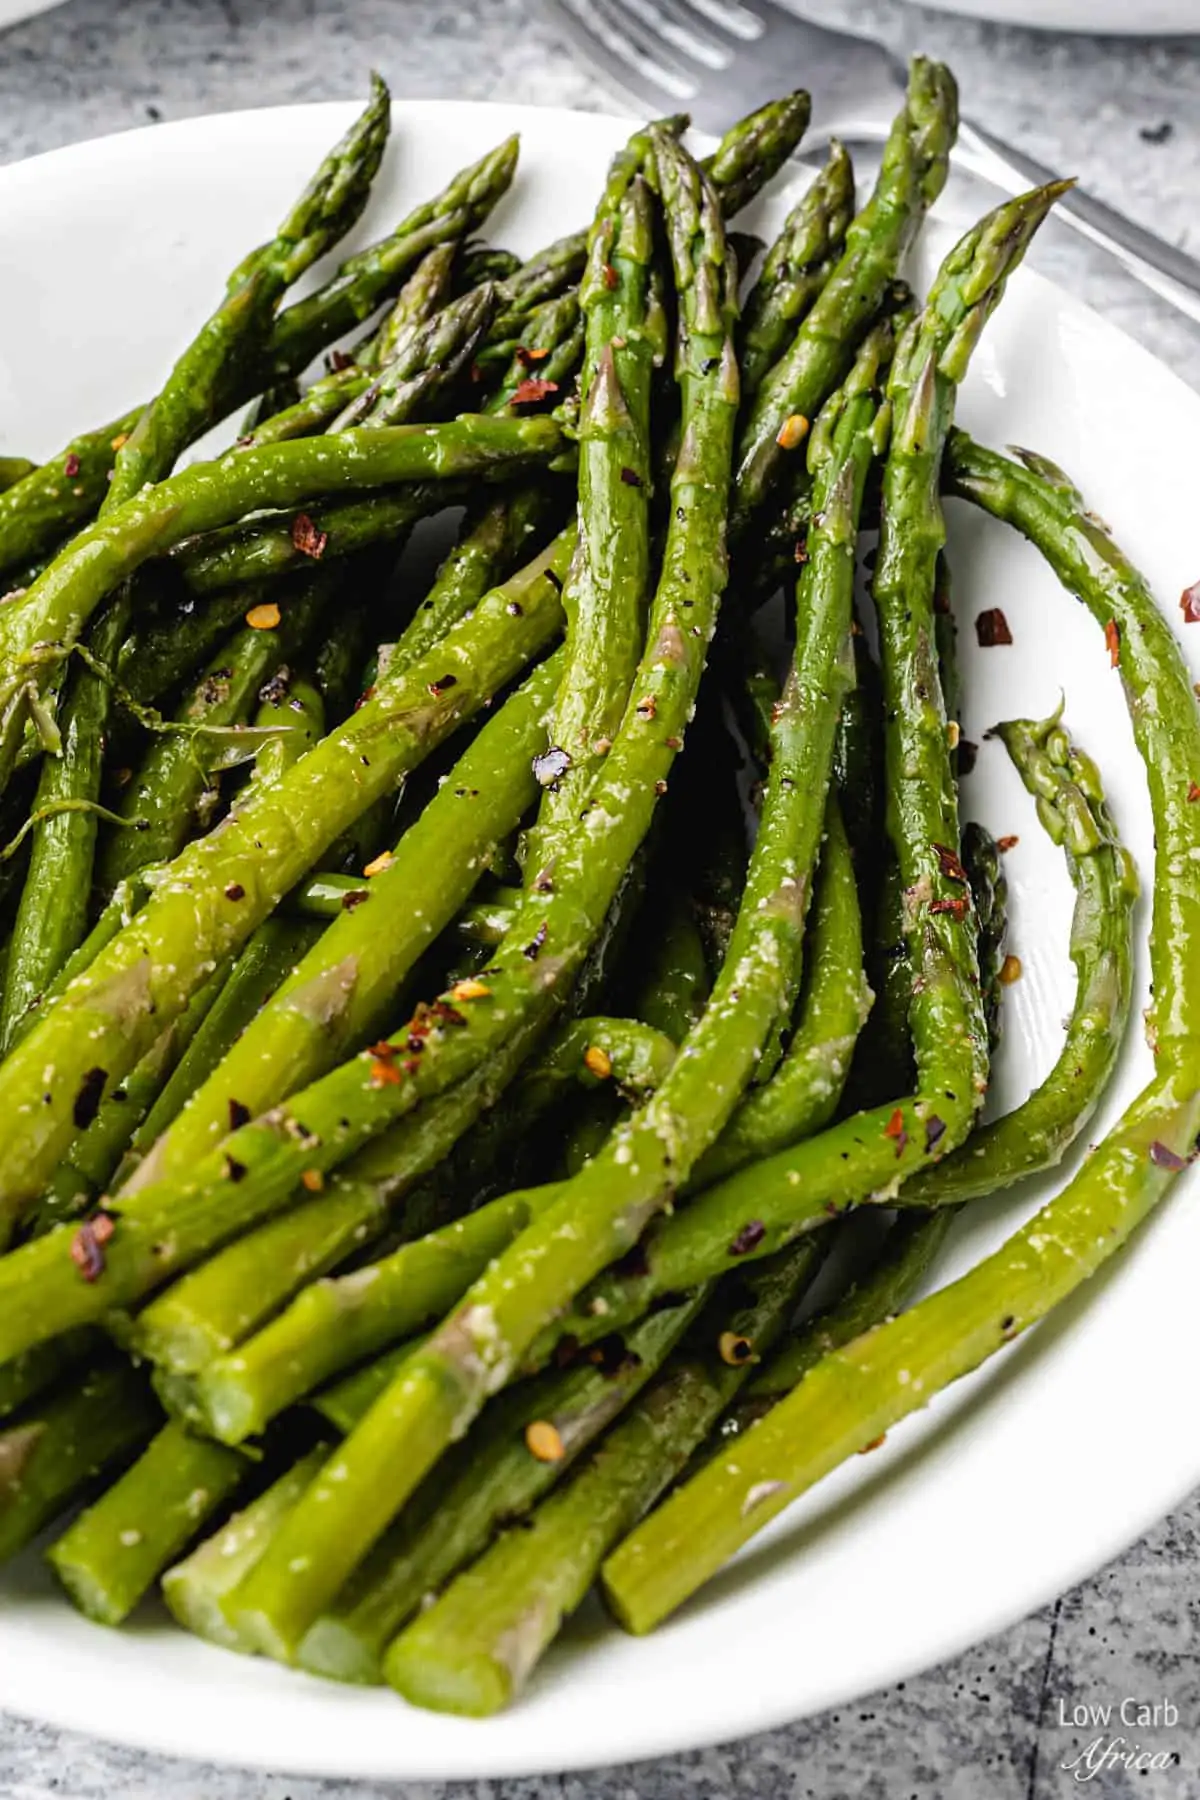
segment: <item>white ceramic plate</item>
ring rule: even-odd
[[[1016,25],[1102,35],[1115,33],[1132,35],[1200,33],[1200,0],[920,0],[920,4],[940,10]]]
[[[656,1637],[635,1642],[585,1608],[518,1707],[495,1721],[473,1724],[408,1710],[389,1694],[345,1689],[222,1653],[186,1637],[150,1606],[129,1630],[111,1634],[75,1616],[32,1558],[0,1575],[0,1706],[154,1750],[351,1778],[485,1777],[611,1763],[718,1741],[849,1700],[954,1653],[1023,1615],[1118,1552],[1200,1480],[1200,1430],[1194,1429],[1193,1330],[1200,1210],[1184,1184],[1113,1269],[1050,1323],[892,1435],[884,1450],[845,1466]],[[248,246],[264,237],[351,111],[346,106],[315,106],[214,118],[115,137],[0,171],[4,280],[0,282],[0,449],[47,455],[79,425],[114,415],[154,384]],[[1200,575],[1197,488],[1200,400],[1147,354],[1043,280],[1022,274],[987,334],[962,401],[963,420],[987,441],[1036,444],[1071,468],[1148,573],[1178,624],[1177,595]],[[1147,874],[1152,862],[1148,805],[1119,690],[1097,630],[1021,542],[959,507],[950,521],[972,739],[1002,715],[1049,712],[1066,682],[1069,724],[1101,761],[1116,815]],[[505,106],[406,103],[398,107],[394,144],[361,239],[510,130],[522,131],[522,174],[492,228],[495,239],[528,251],[588,216],[607,159],[626,133],[613,119]],[[1000,749],[988,744],[968,788],[968,811],[1022,840],[1008,860],[1024,979],[1010,991],[997,1100],[1012,1106],[1051,1063],[1072,987],[1065,949],[1070,887]],[[976,1212],[948,1258],[955,1270],[991,1246],[1037,1199],[1033,1190]],[[1005,609],[1016,644],[980,652],[969,623],[983,605]],[[1103,1113],[1108,1121],[1147,1075],[1149,1055],[1136,1037]],[[944,226],[927,232],[920,278],[949,239]],[[1200,676],[1200,628],[1187,643]]]

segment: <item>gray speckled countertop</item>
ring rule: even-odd
[[[808,1800],[926,1800],[1047,1800],[1070,1791],[1081,1773],[1065,1767],[1094,1734],[1060,1724],[1061,1708],[1134,1696],[1171,1702],[1179,1722],[1138,1735],[1147,1749],[1171,1755],[1171,1768],[1142,1775],[1110,1770],[1093,1776],[1091,1791],[1114,1797],[1200,1796],[1200,1495],[1098,1576],[1016,1627],[945,1666],[846,1709],[715,1751],[577,1777],[398,1790],[246,1775],[143,1757],[0,1715],[0,1795],[14,1800],[335,1800],[400,1800],[552,1800]],[[0,37],[0,159],[14,159],[102,132],[214,110],[358,94],[368,65],[380,66],[398,95],[453,95],[603,107],[607,98],[519,0],[74,0]],[[952,61],[973,115],[1060,169],[1083,174],[1097,192],[1200,253],[1200,42],[1059,39],[954,21],[878,0],[811,0],[811,13],[878,31],[900,47],[919,43]],[[1200,328],[1153,300],[1108,260],[1059,229],[1040,243],[1036,259],[1200,387]]]

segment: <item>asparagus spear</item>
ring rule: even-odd
[[[511,184],[517,165],[518,141],[515,135],[454,176],[439,195],[415,208],[389,237],[350,257],[316,293],[285,308],[275,323],[267,360],[275,376],[301,371],[332,341],[366,321],[395,290],[403,277],[430,250],[441,244],[458,243],[480,225]]]
[[[99,793],[105,728],[110,696],[109,685],[81,663],[70,670],[59,710],[62,755],[45,759],[33,803],[33,813],[47,815],[33,830],[30,860],[14,923],[0,1016],[0,1047],[6,1052],[12,1044],[19,1024],[84,937],[91,895],[93,854],[98,827],[98,811],[86,805],[74,810],[54,811],[64,801],[96,801]],[[103,662],[115,661],[128,614],[127,598],[116,594],[108,604],[92,634],[92,649]]]
[[[1194,1047],[1200,1008],[1200,972],[1188,950],[1190,926],[1200,902],[1200,824],[1187,798],[1200,777],[1200,720],[1188,670],[1148,587],[1059,470],[1037,458],[1024,470],[956,435],[950,450],[950,480],[955,489],[1019,526],[1116,641],[1136,740],[1148,773],[1156,839],[1155,926],[1150,943],[1155,997],[1150,1029],[1157,1055],[1153,1079],[1065,1188],[991,1255],[950,1285],[815,1364],[792,1395],[707,1468],[643,1527],[609,1593],[624,1623],[645,1631],[686,1598],[733,1550],[827,1472],[1044,1317],[1123,1245],[1186,1165],[1200,1125],[1200,1076]]]
[[[221,957],[240,944],[338,834],[518,670],[555,630],[561,617],[553,547],[506,587],[496,591],[432,653],[393,682],[382,682],[375,696],[278,782],[255,793],[218,833],[193,847],[171,866],[132,926],[120,932],[64,997],[45,1014],[0,1069],[0,1088],[11,1101],[13,1126],[0,1161],[0,1215],[9,1225],[55,1164],[70,1137],[76,1101],[90,1069],[105,1070],[105,1080],[118,1081]],[[56,1100],[43,1103],[41,1072],[51,1061],[59,1072]],[[331,450],[361,437],[377,444],[387,432],[330,439]],[[305,446],[284,445],[256,455],[273,455]],[[519,595],[520,615],[514,618],[507,607]],[[183,943],[191,952],[185,964],[178,959]],[[264,858],[267,842],[278,852]]]
[[[543,486],[532,484],[486,496],[469,509],[458,539],[438,569],[434,582],[389,653],[388,666],[392,671],[423,655],[480,601],[486,593],[525,561],[552,508],[552,497]]]
[[[131,1186],[133,1190],[186,1170],[229,1133],[231,1120],[252,1118],[319,1076],[378,1025],[403,979],[472,890],[496,843],[518,824],[537,791],[531,766],[561,667],[561,659],[550,659],[477,736],[415,824],[404,834],[385,867],[359,887],[365,900],[339,916],[259,1014],[143,1162]]]
[[[346,1681],[381,1683],[383,1654],[393,1636],[456,1571],[485,1548],[496,1527],[513,1528],[559,1482],[580,1455],[647,1385],[695,1318],[705,1296],[701,1291],[650,1317],[595,1360],[520,1385],[487,1408],[474,1431],[422,1485],[331,1608],[316,1621],[301,1644],[298,1662],[313,1672]],[[543,1460],[530,1449],[530,1431],[536,1444],[545,1441],[555,1454]]]
[[[673,1218],[653,1226],[642,1247],[638,1273],[608,1275],[564,1317],[561,1328],[587,1338],[597,1297],[618,1321],[638,1315],[655,1292],[709,1278],[733,1257],[766,1256],[829,1215],[866,1200],[888,1202],[911,1173],[939,1161],[968,1137],[986,1082],[986,1039],[965,876],[955,850],[960,832],[938,676],[932,652],[935,567],[944,531],[938,497],[940,452],[965,364],[1011,268],[1060,189],[1055,185],[999,207],[950,251],[923,311],[901,340],[889,380],[893,433],[883,479],[883,518],[874,592],[880,617],[889,789],[889,828],[904,890],[904,929],[911,973],[909,1019],[918,1061],[917,1091],[900,1102],[859,1114],[716,1184]]]
[[[830,798],[810,928],[810,978],[787,1054],[769,1082],[751,1091],[695,1172],[691,1184],[698,1189],[740,1167],[816,1132],[828,1123],[839,1103],[858,1038],[872,999],[862,972],[862,937],[854,868],[836,800]]]
[[[749,205],[792,155],[807,129],[811,113],[810,95],[802,89],[766,103],[737,122],[724,136],[716,151],[702,163],[703,170],[718,192],[724,214],[729,219]]]
[[[87,1509],[49,1549],[46,1557],[77,1609],[98,1623],[114,1626],[125,1620],[165,1568],[180,1554],[251,1472],[253,1464],[241,1453],[190,1435],[178,1424],[170,1421],[160,1430],[133,1465]]]
[[[1000,854],[996,841],[979,822],[970,822],[964,827],[962,837],[962,861],[967,874],[979,930],[978,951],[981,990],[990,1048],[994,1052],[999,1040],[1004,943],[1007,926],[1007,883],[1001,867]]]
[[[878,310],[922,216],[941,191],[957,126],[957,98],[953,80],[945,66],[917,57],[911,65],[906,103],[893,125],[873,196],[848,228],[845,252],[785,355],[760,385],[741,431],[736,462],[736,500],[731,519],[731,535],[741,537],[751,516],[780,476],[793,436],[786,427],[791,419],[812,420],[848,370],[859,338]]]
[[[141,1353],[174,1372],[202,1371],[198,1380],[172,1387],[173,1402],[206,1431],[238,1443],[286,1406],[358,1359],[400,1338],[450,1305],[527,1220],[530,1207],[544,1208],[553,1196],[548,1188],[514,1204],[500,1200],[372,1264],[369,1277],[356,1272],[309,1289],[253,1338],[241,1341],[308,1280],[318,1259],[330,1266],[340,1245],[347,1249],[384,1222],[386,1209],[409,1184],[397,1153],[422,1120],[426,1133],[447,1113],[451,1142],[479,1108],[468,1081],[428,1108],[347,1166],[326,1194],[239,1239],[148,1306],[139,1317],[133,1341]],[[516,1088],[500,1123],[502,1131],[529,1130],[566,1083],[610,1081],[633,1092],[653,1090],[672,1060],[675,1048],[656,1034],[621,1021],[592,1018],[568,1024],[544,1058]],[[475,1139],[463,1146],[474,1156]]]
[[[127,826],[108,837],[99,865],[101,891],[110,893],[148,866],[170,863],[193,834],[206,791],[215,794],[211,760],[206,758],[202,740],[184,732],[153,737],[140,765],[119,797],[118,813]],[[337,570],[318,569],[278,595],[273,625],[255,624],[256,614],[219,648],[179,707],[178,720],[184,726],[227,727],[247,723],[257,695],[288,659],[303,648],[328,611],[342,582]]]
[[[54,549],[78,527],[94,515],[108,490],[108,478],[117,450],[137,423],[144,409],[140,405],[119,418],[72,440],[57,454],[0,493],[0,571],[7,574],[32,563]]]
[[[270,918],[257,928],[237,958],[146,1115],[133,1134],[120,1164],[104,1178],[118,1193],[130,1185],[141,1162],[191,1098],[216,1069],[257,1015],[316,941],[320,930],[311,920]]]
[[[641,130],[616,157],[589,236],[587,268],[579,291],[586,328],[582,407],[579,426],[579,536],[564,598],[570,624],[566,667],[555,710],[549,753],[555,773],[544,795],[528,858],[538,868],[552,861],[561,832],[571,828],[626,708],[641,649],[651,577],[649,533],[651,384],[654,368],[665,358],[667,323],[649,278],[655,240],[652,194],[641,172],[650,148],[649,134]]]
[[[254,1564],[282,1520],[315,1476],[327,1454],[327,1446],[317,1444],[252,1502],[163,1576],[162,1593],[168,1607],[181,1625],[198,1636],[232,1650],[249,1650],[226,1620],[221,1603]]]
[[[86,1489],[90,1481],[141,1448],[162,1418],[145,1378],[123,1359],[109,1358],[90,1369],[78,1384],[69,1383],[0,1434],[0,1562],[15,1554]]]
[[[328,344],[369,317],[396,287],[405,272],[436,245],[458,241],[481,222],[512,182],[517,160],[517,140],[512,138],[454,177],[440,195],[416,208],[389,237],[348,259],[319,291],[283,310],[273,326],[262,365],[246,374],[247,386],[223,397],[230,410],[260,386],[299,373]],[[146,409],[141,404],[128,415],[74,441],[59,455],[0,497],[0,568],[18,568],[51,548],[93,513],[107,490],[107,477],[122,438],[131,432]],[[72,472],[65,487],[59,475],[69,468]]]
[[[104,1343],[103,1334],[86,1326],[77,1332],[64,1334],[37,1347],[0,1366],[0,1420],[9,1418],[30,1401],[48,1390],[68,1371],[90,1361],[95,1361]]]
[[[583,1599],[607,1552],[664,1490],[747,1378],[754,1360],[776,1338],[816,1262],[815,1245],[804,1245],[755,1270],[748,1297],[722,1283],[696,1326],[693,1345],[685,1344],[568,1480],[540,1503],[522,1529],[505,1533],[394,1641],[383,1662],[386,1680],[413,1703],[478,1717],[501,1709],[518,1694],[565,1618]]]
[[[433,317],[449,300],[454,289],[455,272],[459,265],[460,244],[452,240],[435,246],[420,259],[378,327],[365,342],[353,352],[358,369],[378,370],[389,364],[408,339],[413,328]]]
[[[320,689],[302,674],[283,664],[262,688],[251,729],[264,735],[255,757],[252,780],[260,783],[274,781],[313,747],[325,733],[324,701]]]
[[[424,322],[411,326],[393,348],[392,355],[361,395],[351,400],[334,421],[331,430],[338,431],[355,426],[375,428],[416,418],[435,416],[439,406],[453,393],[465,369],[469,367],[497,302],[494,288],[488,284],[452,302]]]
[[[184,581],[192,606],[200,598],[215,607],[228,588],[256,589],[233,616],[239,616],[257,599],[271,600],[270,585],[281,576],[309,566],[309,551],[297,547],[293,513],[277,513],[195,537],[171,552],[164,562]],[[391,488],[364,497],[313,505],[306,510],[313,529],[303,535],[309,544],[325,540],[321,555],[330,561],[350,557],[369,547],[402,544],[415,523],[467,498],[466,483],[419,483]]]
[[[71,644],[101,600],[152,554],[160,554],[196,531],[213,528],[257,507],[292,506],[321,494],[424,478],[515,473],[554,454],[560,446],[560,431],[548,417],[520,420],[464,416],[448,425],[398,427],[271,445],[259,450],[229,453],[215,463],[195,465],[136,496],[78,535],[18,602],[4,613],[0,635],[0,700],[3,704],[6,759],[11,764],[27,686],[36,688],[46,665],[30,654],[39,643]]]
[[[595,1195],[593,1206],[575,1205],[576,1184],[495,1262],[344,1445],[246,1584],[243,1598],[260,1640],[276,1650],[294,1645],[454,1434],[462,1431],[555,1307],[639,1229],[638,1209],[625,1204],[624,1183]],[[655,799],[653,785],[667,771],[699,683],[703,644],[716,614],[723,577],[723,507],[736,403],[736,379],[729,330],[735,300],[725,283],[724,238],[716,198],[669,136],[654,142],[659,178],[668,193],[681,306],[686,325],[680,361],[685,415],[683,445],[673,476],[671,522],[636,695],[594,790],[599,832],[589,822],[558,858],[549,895],[532,890],[520,912],[546,924],[556,980],[569,952],[557,922],[598,898],[603,866],[598,845],[627,846],[622,864],[646,832]],[[472,1025],[486,1018],[488,1031],[505,1030],[507,996],[517,976],[527,994],[542,955],[502,951],[485,997],[469,1002],[468,1026],[440,1039],[464,1056],[478,1054]],[[432,1035],[406,1085],[416,1095],[430,1076]],[[387,1480],[377,1480],[381,1445],[405,1446],[397,1456],[384,1453]],[[459,1059],[441,1050],[442,1077]],[[556,1266],[541,1278],[541,1262],[550,1249]],[[307,1544],[303,1569],[294,1566],[297,1543]],[[363,1494],[367,1465],[374,1471]]]
[[[833,140],[827,162],[789,214],[767,254],[761,272],[745,303],[740,335],[743,405],[750,404],[770,370],[785,352],[797,328],[819,296],[840,257],[854,207],[854,174],[850,157],[842,145]]]
[[[111,486],[102,510],[113,510],[147,484],[168,475],[180,451],[219,418],[257,375],[283,293],[353,225],[365,206],[370,185],[380,163],[390,127],[390,95],[382,80],[374,75],[369,105],[322,165],[271,241],[250,253],[230,276],[224,301],[176,363],[159,395],[150,403],[116,455]]]

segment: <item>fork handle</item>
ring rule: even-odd
[[[1077,187],[1062,197],[1055,207],[1055,216],[1072,225],[1083,236],[1110,252],[1139,280],[1193,318],[1200,321],[1200,261]],[[960,123],[959,146],[983,162],[982,174],[994,169],[996,179],[1007,186],[1040,185],[1055,178],[1054,172],[1023,152],[1013,148],[970,121]]]

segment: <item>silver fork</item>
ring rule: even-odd
[[[793,85],[802,84],[813,93],[813,117],[806,144],[827,142],[834,135],[850,142],[877,141],[884,136],[907,76],[903,63],[875,41],[812,23],[768,0],[542,0],[556,25],[603,79],[653,113],[688,110],[699,128],[720,133],[741,115]],[[1200,319],[1200,261],[1078,188],[1059,201],[1055,214],[1119,259],[1134,276],[1193,318]],[[1053,179],[1053,171],[966,119],[960,123],[959,146],[973,171],[1012,192]]]

